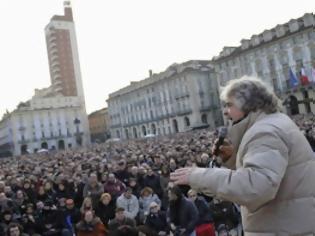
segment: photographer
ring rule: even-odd
[[[230,81],[222,92],[221,97],[225,104],[224,114],[233,122],[229,135],[232,145],[220,150],[220,154],[231,169],[213,168],[185,168],[177,170],[171,174],[171,180],[178,184],[188,184],[199,191],[214,195],[220,199],[231,201],[241,205],[241,211],[245,235],[261,235],[262,233],[270,235],[307,235],[315,232],[315,226],[314,222],[315,216],[315,188],[314,184],[315,174],[315,161],[313,152],[308,142],[300,130],[289,117],[280,112],[278,99],[275,95],[261,80],[249,77]]]

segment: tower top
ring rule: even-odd
[[[65,9],[67,7],[71,8],[71,1],[64,1],[64,4],[63,2]]]

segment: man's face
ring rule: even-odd
[[[123,220],[124,218],[124,211],[119,211],[117,212],[116,213],[116,218],[119,220]]]
[[[10,234],[8,235],[13,236],[19,236],[20,235],[20,231],[18,227],[17,226],[15,227],[11,227],[9,230]]]
[[[66,203],[66,208],[70,210],[74,208],[74,203],[72,202],[70,203]]]
[[[6,221],[10,221],[12,219],[12,215],[10,214],[6,214],[5,213],[4,218]]]
[[[226,102],[225,103],[224,107],[223,112],[226,117],[234,122],[235,122],[241,119],[245,116],[245,113],[239,108],[235,105],[235,99],[233,98],[228,98]]]
[[[124,196],[128,199],[130,199],[132,194],[131,191],[130,192],[129,190],[125,192]]]
[[[93,219],[93,213],[91,211],[87,211],[85,214],[85,217],[84,218],[87,223],[91,222]]]
[[[159,211],[159,207],[158,206],[154,206],[150,208],[150,212],[153,213],[153,214],[158,212]]]
[[[176,201],[177,199],[176,193],[175,195],[170,189],[168,192],[168,196],[170,201]]]
[[[147,171],[147,174],[150,176],[154,175],[153,174],[153,172],[151,168],[150,167]]]

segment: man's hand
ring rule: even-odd
[[[170,174],[170,181],[174,182],[174,184],[179,185],[188,185],[189,183],[188,178],[193,169],[194,168],[187,167],[189,168],[184,168],[178,169]]]
[[[219,148],[219,154],[218,154],[222,159],[223,162],[225,162],[232,156],[234,149],[234,147],[228,139],[225,139],[223,143]],[[212,153],[214,153],[216,145],[219,139],[216,139],[214,144],[212,148]]]

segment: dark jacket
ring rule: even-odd
[[[109,221],[115,218],[115,210],[116,206],[114,201],[111,200],[108,205],[104,205],[101,201],[99,202],[96,208],[96,214],[101,220],[105,226],[107,226]]]
[[[194,203],[182,196],[181,199],[180,199],[175,202],[171,202],[170,205],[169,216],[170,214],[170,221],[178,228],[185,229],[185,231],[184,235],[188,235],[192,233],[194,230],[197,224],[198,218],[198,210],[195,205]]]
[[[149,227],[151,229],[158,233],[158,232],[162,231],[169,232],[169,225],[168,225],[166,216],[165,212],[160,211],[156,214],[150,213],[147,217],[145,223],[145,225]]]
[[[105,226],[103,224],[99,218],[97,217],[98,218],[94,218],[91,223],[88,223],[82,220],[77,225],[77,235],[80,236],[106,236],[107,234]]]
[[[144,187],[149,187],[153,189],[154,193],[155,193],[159,196],[160,200],[163,196],[163,192],[161,188],[160,181],[160,176],[155,174],[154,174],[150,176],[149,175],[145,176],[143,184],[144,184]]]
[[[109,232],[112,233],[116,230],[121,226],[123,225],[127,225],[133,227],[137,226],[136,225],[135,221],[133,219],[126,217],[121,221],[120,221],[116,219],[111,220],[108,225]]]
[[[199,196],[198,196],[194,203],[198,210],[199,216],[198,223],[197,221],[197,226],[204,224],[211,223],[213,223],[213,217],[209,207],[206,201],[203,197]]]

